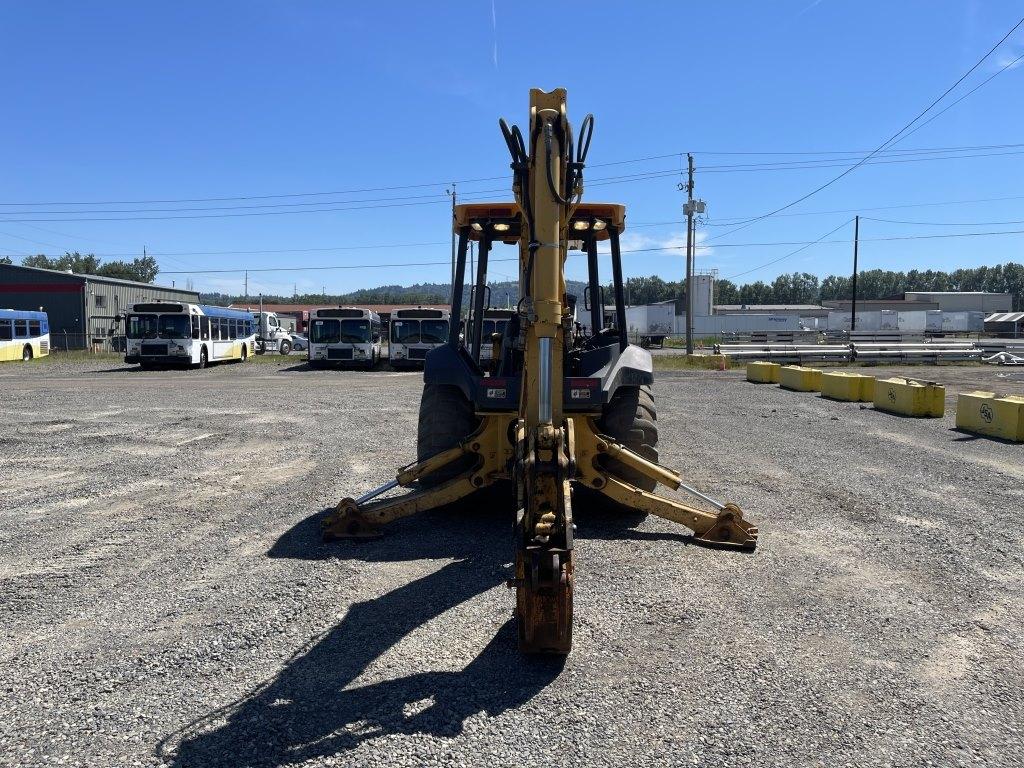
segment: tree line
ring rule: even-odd
[[[948,272],[933,270],[911,270],[907,272],[875,269],[858,273],[857,298],[866,300],[899,297],[906,291],[979,291],[1012,293],[1014,311],[1024,311],[1024,265],[1011,262],[989,267],[966,268]],[[817,304],[830,300],[852,299],[852,280],[850,276],[830,275],[823,278],[804,272],[779,275],[771,282],[758,281],[740,285],[725,279],[716,281],[714,303],[719,304],[749,305],[770,304]],[[411,286],[390,285],[340,294],[308,294],[292,296],[263,296],[265,302],[272,303],[321,304],[443,304],[448,302],[450,288],[448,283],[425,283]],[[628,278],[624,286],[627,302],[634,305],[648,304],[684,298],[686,281],[667,281],[657,276]],[[491,282],[489,286],[489,304],[496,307],[516,306],[519,298],[517,282]],[[243,297],[220,294],[204,294],[204,300],[224,304],[243,301]],[[582,300],[585,283],[567,280],[567,290]],[[613,289],[610,283],[603,288],[605,303],[612,303]],[[467,286],[463,295],[464,307],[469,300],[470,292]]]
[[[93,254],[84,255],[76,251],[67,253],[59,257],[49,257],[41,254],[22,258],[22,266],[62,271],[70,271],[77,274],[86,274],[147,283],[153,283],[159,271],[157,260],[150,256],[139,257],[130,262],[119,260],[104,262]],[[11,260],[5,257],[0,263],[10,264]]]

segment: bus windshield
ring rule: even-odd
[[[391,340],[396,343],[410,344],[419,342],[420,328],[420,320],[396,320],[391,323]]]
[[[126,332],[127,338],[142,339],[162,338],[169,339],[183,339],[191,337],[191,326],[189,317],[184,315],[129,314]]]
[[[311,325],[310,334],[310,343],[323,344],[337,343],[341,341],[340,328],[340,322],[337,320],[331,320],[314,320]]]
[[[159,318],[160,337],[170,339],[183,339],[191,337],[191,328],[189,316],[184,315],[161,315]]]
[[[341,341],[345,343],[370,343],[370,322],[367,320],[346,319],[341,321]]]
[[[449,323],[443,320],[423,320],[421,331],[421,342],[426,343],[443,343],[448,339]]]

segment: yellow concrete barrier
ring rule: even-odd
[[[763,383],[778,383],[780,365],[776,363],[756,361],[748,363],[746,367],[746,378],[748,382]]]
[[[874,378],[866,375],[841,371],[822,373],[821,382],[821,392],[823,397],[850,402],[873,402]]]
[[[1018,396],[999,397],[994,392],[977,391],[958,394],[956,420],[956,427],[973,433],[1004,439],[1016,442],[1024,442],[1024,397]]]
[[[903,415],[921,417],[940,417],[944,416],[945,398],[945,388],[937,384],[898,377],[887,379],[879,379],[875,381],[874,404],[876,409]]]
[[[796,391],[809,392],[820,391],[821,387],[822,371],[818,369],[806,368],[794,364],[794,366],[781,366],[779,370],[779,383],[782,388]]]

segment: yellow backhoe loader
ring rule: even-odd
[[[520,649],[528,653],[568,653],[571,647],[574,573],[573,510],[598,505],[640,510],[680,523],[694,531],[694,542],[720,547],[754,549],[759,533],[737,506],[718,502],[683,483],[678,474],[658,464],[656,411],[652,392],[653,368],[650,353],[627,341],[619,238],[625,227],[625,209],[622,205],[582,202],[584,168],[593,130],[593,116],[586,116],[575,144],[566,113],[566,91],[531,90],[528,132],[499,121],[511,158],[513,201],[457,205],[454,224],[459,239],[449,342],[426,355],[416,463],[401,469],[394,480],[357,498],[346,498],[322,521],[325,540],[380,536],[380,525],[455,501],[503,480],[510,488],[509,508],[515,511],[515,585]],[[488,257],[494,243],[518,245],[520,301],[501,334],[483,340]],[[576,323],[576,297],[566,294],[565,263],[571,249],[584,252],[588,260],[588,285],[584,293],[586,323]],[[610,243],[615,313],[606,328],[598,265],[598,242]],[[463,336],[459,334],[469,241],[478,242],[478,269]],[[654,494],[656,483],[691,494],[714,512]],[[411,491],[395,498],[379,498],[398,486]],[[490,341],[492,360],[481,360],[481,347]]]

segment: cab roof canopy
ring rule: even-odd
[[[478,241],[488,237],[492,240],[513,244],[519,240],[522,217],[519,204],[513,202],[495,202],[491,203],[472,203],[456,205],[453,227],[457,233],[462,227],[469,227],[469,239]],[[609,203],[581,203],[573,207],[569,227],[570,239],[581,239],[588,236],[600,241],[609,239],[608,226],[615,226],[620,233],[625,229],[625,205]]]

